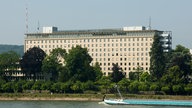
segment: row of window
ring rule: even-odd
[[[134,71],[138,68],[132,67],[134,68],[129,67],[125,67],[121,69],[124,71],[125,72],[126,71],[130,71],[128,72],[133,71]],[[104,71],[113,71],[111,70],[113,69],[109,67],[107,68],[105,67],[101,69]],[[142,67],[140,68],[143,70],[148,71],[149,69],[149,67],[144,67],[146,68]],[[107,72],[104,72],[104,75],[107,75],[105,73]],[[110,73],[111,72],[109,72],[109,73]]]
[[[144,63],[146,67],[147,66],[150,64],[147,62],[143,63],[145,62],[134,62],[122,63],[123,62],[119,63],[119,65],[120,67],[125,66],[144,66]],[[101,68],[103,66],[112,66],[113,63],[107,63],[103,62],[105,63],[100,63]],[[93,62],[92,65],[94,64]]]
[[[107,58],[109,59],[105,58],[93,58],[93,60],[97,62],[98,60],[98,62],[103,61],[109,61],[107,62],[114,61],[147,61],[150,59],[147,57],[143,58],[145,57],[136,57],[138,58],[134,57],[129,57],[131,58],[123,58],[125,59],[119,58]],[[92,55],[92,57],[93,57],[93,56]]]
[[[129,48],[131,47],[125,48],[101,48],[97,49],[99,48],[90,49],[88,46],[88,50],[91,52],[108,52],[113,51],[111,52],[117,51],[115,52],[122,51],[144,51],[149,52],[150,50],[151,49],[147,47],[143,48],[144,47],[138,48],[139,47],[135,48]],[[35,46],[40,48],[42,49],[51,48],[49,49],[59,48],[63,48],[63,46],[62,45],[58,46],[60,45],[35,45]],[[26,45],[27,50],[28,49],[34,47],[34,46],[30,45],[32,46]],[[64,46],[64,49],[69,50],[67,49],[71,49],[70,45],[69,44],[69,48],[65,48]]]
[[[87,42],[87,43],[91,42],[89,43],[94,42],[136,42],[134,41],[141,42],[139,41],[144,42],[145,40],[145,42],[149,41],[153,41],[153,39],[151,38],[121,38],[117,39],[81,39],[75,40],[77,39],[65,40],[40,40],[34,41],[30,40],[25,42],[28,44],[30,43],[30,44],[34,43],[32,44],[38,44],[42,43],[40,44],[47,43],[82,43]]]

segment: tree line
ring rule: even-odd
[[[164,52],[161,41],[159,41],[161,37],[155,35],[150,54],[150,72],[145,72],[140,66],[132,72],[129,73],[129,78],[125,78],[122,68],[118,66],[118,64],[114,63],[112,69],[112,74],[108,76],[103,76],[100,66],[98,62],[93,66],[89,65],[92,61],[92,57],[88,53],[87,49],[80,46],[73,47],[68,53],[65,49],[57,48],[52,50],[49,55],[46,55],[44,51],[40,48],[36,47],[29,49],[20,59],[18,54],[12,51],[0,54],[0,77],[1,81],[0,86],[0,92],[24,92],[28,90],[36,90],[40,92],[43,90],[46,91],[60,93],[85,93],[90,91],[95,93],[99,92],[106,93],[115,93],[116,91],[114,85],[118,84],[120,89],[124,93],[148,93],[161,94],[192,95],[192,81],[191,83],[192,64],[191,55],[188,48],[186,48],[181,45],[177,45],[176,48],[169,52]],[[22,68],[20,72],[24,74],[24,76],[17,79],[17,77],[13,80],[14,73],[18,71],[18,67]]]

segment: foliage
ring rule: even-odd
[[[119,64],[113,64],[111,77],[113,78],[111,79],[113,83],[114,82],[117,83],[124,78],[125,78],[125,76],[122,71],[122,69],[117,65]]]
[[[68,70],[70,78],[70,80],[74,81],[74,82],[78,81],[85,82],[89,80],[94,81],[96,80],[96,74],[93,68],[93,67],[90,66],[90,64],[92,60],[91,56],[89,55],[87,49],[85,48],[80,47],[82,46],[77,46],[74,48],[73,46],[72,48],[67,55],[65,59],[66,65],[65,65]]]
[[[177,45],[175,51],[174,49],[171,55],[170,62],[169,60],[168,68],[175,67],[173,66],[178,66],[181,72],[180,74],[179,72],[180,78],[182,78],[183,79],[185,84],[189,83],[190,81],[189,76],[190,76],[192,72],[191,61],[192,61],[191,57],[192,57],[189,51],[190,50],[180,45]]]
[[[191,84],[187,84],[184,88],[185,91],[187,95],[191,95],[192,93],[192,84],[190,83]]]
[[[37,81],[33,84],[32,89],[35,90],[39,90],[37,91],[41,92],[41,85],[44,83],[41,81]]]
[[[122,89],[126,92],[128,92],[128,88],[130,84],[130,80],[126,78],[123,78],[122,80],[118,82],[118,84],[120,87]]]
[[[154,39],[150,53],[150,74],[153,76],[154,80],[158,80],[162,77],[165,70],[165,59],[163,49],[162,44],[160,40],[161,40],[161,36],[157,36],[159,35],[157,33],[154,37]]]
[[[168,94],[171,93],[171,88],[168,86],[163,86],[161,89],[161,91],[163,91]]]
[[[43,61],[42,66],[42,70],[44,74],[46,80],[50,80],[55,82],[58,81],[60,75],[59,74],[63,75],[62,74],[64,73],[61,73],[65,71],[63,71],[64,69],[62,67],[62,62],[64,59],[66,55],[66,50],[59,48],[55,48],[57,49],[53,49],[53,50],[48,57],[47,55]],[[61,78],[63,77],[60,77],[60,80],[65,80]]]
[[[137,81],[133,81],[135,82],[131,82],[129,86],[129,91],[132,93],[138,93],[139,89],[138,90],[139,82]]]
[[[151,85],[149,89],[151,90],[149,91],[160,91],[161,88],[160,88],[159,84],[155,83]]]
[[[182,72],[178,66],[174,66],[170,68],[169,69],[167,72],[161,79],[162,82],[167,85],[167,84],[172,85],[172,84],[175,85],[179,84],[183,84],[185,80],[184,79],[183,74],[183,70]]]
[[[179,94],[183,94],[184,90],[184,89],[182,85],[173,85],[172,88],[173,92],[177,95]]]
[[[7,93],[13,93],[14,92],[13,87],[14,83],[13,85],[13,82],[9,82],[2,85],[2,90]]]
[[[15,81],[13,88],[15,93],[19,93],[17,92],[22,93],[23,91],[23,84],[25,84],[25,81],[20,80],[16,82]]]
[[[51,86],[51,92],[56,93],[60,93],[61,89],[61,83],[59,82],[55,83]]]
[[[74,92],[75,93],[82,93],[83,91],[83,86],[81,82],[80,81],[76,81],[71,87],[71,88]]]
[[[10,81],[11,79],[12,73],[13,75],[16,71],[17,73],[17,70],[19,66],[18,61],[19,63],[19,56],[16,52],[10,51],[9,52],[5,52],[1,54],[0,55],[0,75],[1,79],[6,79],[4,80]]]
[[[96,74],[96,81],[98,81],[103,75],[102,70],[101,72],[101,68],[98,62],[96,62],[93,68]]]
[[[20,62],[22,72],[24,73],[27,79],[33,78],[34,82],[37,78],[37,76],[41,74],[41,70],[42,62],[46,55],[44,51],[41,49],[37,47],[34,47],[30,49],[26,52],[24,54]]]
[[[99,80],[98,79],[97,84],[100,85],[100,88],[105,90],[105,93],[108,93],[110,83],[111,84],[112,83],[110,77],[104,76]]]
[[[149,89],[149,84],[145,82],[140,82],[139,87],[138,85],[138,90],[141,91],[148,91]]]
[[[150,80],[150,76],[148,72],[144,72],[140,74],[140,79],[138,79],[142,82],[149,82]]]
[[[140,77],[139,79],[141,72],[129,72],[129,79],[131,80],[135,80],[139,81]]]

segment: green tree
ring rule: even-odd
[[[128,92],[128,88],[130,84],[130,80],[126,78],[123,78],[122,80],[118,82],[119,87],[121,88],[126,92]]]
[[[96,74],[96,81],[98,81],[101,77],[102,79],[103,74],[100,66],[98,62],[96,62],[94,67],[93,67]]]
[[[177,95],[179,94],[183,94],[184,92],[184,87],[183,89],[182,85],[173,85],[172,88],[173,92]]]
[[[160,91],[161,88],[159,84],[158,83],[155,83],[151,84],[149,89],[152,91]]]
[[[61,89],[61,83],[59,82],[55,83],[51,86],[51,92],[56,93],[60,93]]]
[[[37,89],[40,93],[42,89],[41,90],[41,85],[44,83],[41,81],[36,81],[32,87],[32,89],[36,91]]]
[[[76,93],[82,93],[83,91],[83,86],[81,82],[80,81],[76,81],[71,87],[72,90]]]
[[[44,74],[46,80],[50,80],[55,82],[58,81],[59,75],[61,74],[63,65],[64,58],[66,54],[66,50],[59,48],[55,48],[57,49],[53,49],[53,50],[48,57],[47,55],[43,61],[42,70]]]
[[[135,82],[131,82],[129,86],[129,91],[132,93],[138,93],[139,89],[138,90],[139,82],[137,81],[133,81]]]
[[[30,49],[26,52],[24,54],[21,60],[20,59],[21,69],[23,73],[24,73],[27,79],[33,79],[34,81],[39,78],[36,77],[39,76],[42,74],[41,71],[42,62],[46,55],[44,51],[41,49],[37,47],[34,47]]]
[[[12,82],[8,82],[2,85],[2,90],[6,93],[13,93],[14,91],[13,86],[14,88],[14,83]]]
[[[190,83],[188,84],[184,87],[184,89],[187,95],[191,95],[192,93],[192,83]]]
[[[41,86],[41,90],[51,90],[51,85],[54,84],[50,81],[46,81],[42,83]]]
[[[26,83],[25,81],[25,85],[24,83],[22,87],[23,89],[24,90],[32,90],[32,87],[34,83],[34,81],[27,81]]]
[[[99,86],[100,84],[101,92],[104,88],[106,94],[107,92],[108,94],[109,87],[112,82],[111,81],[110,77],[106,76],[103,76],[101,79],[96,82]]]
[[[165,70],[165,59],[163,50],[162,43],[160,40],[161,40],[161,35],[160,37],[157,33],[154,37],[154,39],[150,53],[150,73],[152,77],[153,75],[154,80],[159,80],[162,76]]]
[[[183,76],[183,72],[184,71],[180,70],[179,66],[174,66],[170,68],[169,69],[165,75],[164,73],[164,75],[161,79],[162,82],[167,85],[167,84],[171,85],[175,85],[182,84],[186,81],[185,80]]]
[[[138,87],[139,91],[148,91],[149,89],[150,88],[148,83],[146,82],[140,82],[139,86]]]
[[[181,74],[180,72],[180,77],[183,78],[184,78],[184,83],[186,84],[190,82],[189,76],[190,76],[192,72],[191,67],[192,69],[191,64],[191,55],[188,48],[186,48],[180,45],[177,45],[175,50],[172,52],[170,62],[169,60],[168,68],[175,67],[173,66],[178,66],[179,68],[182,72]]]
[[[61,89],[63,93],[72,93],[72,91],[71,87],[73,84],[73,82],[72,81],[68,81],[64,83],[61,83]]]
[[[23,86],[25,83],[26,82],[22,80],[18,80],[20,81],[15,82],[13,88],[15,93],[19,93],[17,92],[22,93],[23,91]]]
[[[9,81],[13,80],[11,79],[12,75],[13,74],[18,72],[19,64],[18,65],[19,59],[20,56],[15,52],[11,51],[7,52],[5,52],[1,54],[0,55],[0,75],[1,79],[4,79]]]
[[[67,67],[65,66],[59,68],[62,68],[58,70],[60,70],[59,73],[58,81],[61,82],[67,82],[70,78],[70,73]]]
[[[165,92],[166,94],[170,94],[171,92],[171,87],[167,85],[162,87],[161,86],[161,91]]]
[[[144,73],[140,74],[140,81],[145,82],[149,82],[150,80],[150,76],[148,72],[142,72]]]
[[[124,78],[125,78],[125,76],[122,71],[122,69],[117,65],[119,64],[113,64],[111,78],[112,76],[112,82],[118,83],[118,82]]]
[[[77,47],[72,47],[72,48],[67,55],[65,59],[66,65],[65,65],[69,72],[70,80],[73,80],[74,82],[78,81],[85,82],[89,80],[94,81],[96,80],[96,73],[94,71],[93,67],[90,66],[90,64],[92,60],[91,56],[89,55],[87,49],[85,48],[80,47],[82,46],[75,46]]]

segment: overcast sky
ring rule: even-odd
[[[175,48],[176,45],[180,44],[188,48],[192,49],[192,0],[1,0],[0,7],[0,44],[5,44],[24,45],[24,36],[26,29],[26,4],[28,4],[28,20],[29,32],[36,32],[39,24],[41,29],[44,26],[56,26],[60,30],[66,30],[89,29],[115,28],[119,28],[127,26],[149,26],[149,17],[151,17],[151,23],[152,29],[167,31],[172,31],[173,41],[173,47]]]

